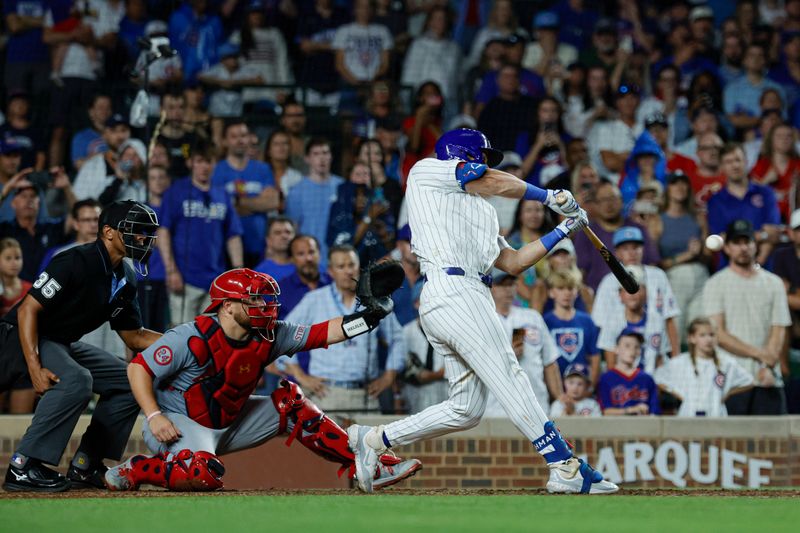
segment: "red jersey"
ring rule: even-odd
[[[765,177],[773,166],[771,160],[767,158],[760,157],[751,172],[752,178],[758,183],[770,186],[775,193],[781,215],[784,221],[788,221],[791,209],[790,200],[790,195],[793,183],[800,181],[800,159],[790,159],[786,169],[782,174],[778,174],[777,180],[767,183],[763,182]]]

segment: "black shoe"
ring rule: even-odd
[[[68,470],[67,479],[71,482],[72,488],[83,489],[107,489],[104,480],[105,474],[108,469],[102,462],[85,469],[80,469],[71,464]]]
[[[35,459],[28,459],[27,464],[21,468],[13,465],[9,465],[3,486],[4,490],[9,491],[57,492],[66,491],[70,486],[70,482],[65,476],[45,466]]]

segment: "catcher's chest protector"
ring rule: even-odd
[[[201,367],[211,361],[204,375],[195,382],[184,394],[188,415],[193,420],[207,427],[217,429],[229,426],[238,416],[245,402],[254,390],[269,359],[272,344],[257,335],[244,346],[232,346],[217,322],[206,316],[200,316],[195,319],[195,323],[202,336],[191,336],[187,345]]]

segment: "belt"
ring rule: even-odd
[[[362,381],[325,381],[328,386],[347,389],[365,389],[366,383]]]
[[[447,275],[454,276],[466,276],[465,270],[459,267],[442,267],[443,272]],[[487,286],[491,288],[493,283],[493,279],[490,274],[486,274],[478,273],[477,275],[482,283]],[[423,275],[423,281],[427,281],[427,275]]]

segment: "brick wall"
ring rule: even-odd
[[[585,457],[608,477],[629,487],[753,486],[800,487],[800,417],[697,419],[608,417],[599,419],[564,419],[557,421],[563,432],[574,444],[578,455]],[[477,428],[438,439],[395,448],[398,455],[419,458],[425,467],[417,476],[398,486],[414,488],[486,488],[491,489],[542,488],[547,480],[548,470],[529,442],[506,420],[484,420]],[[297,442],[287,449],[284,437],[278,437],[261,447],[224,457],[227,471],[226,488],[345,488],[349,482],[336,477],[336,466],[314,456]],[[29,422],[29,417],[0,417],[0,464],[5,464]],[[88,421],[83,417],[60,466],[65,468]],[[137,424],[125,454],[146,453]],[[392,417],[371,417],[358,423],[386,424]]]

